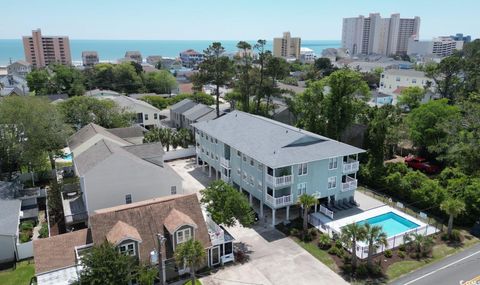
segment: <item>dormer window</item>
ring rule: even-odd
[[[177,244],[183,243],[191,239],[192,237],[192,235],[191,228],[185,228],[187,229],[179,230],[176,232]]]
[[[119,252],[130,256],[135,256],[136,254],[135,243],[133,242],[129,242],[131,243],[126,243],[118,246],[118,250],[121,251]]]

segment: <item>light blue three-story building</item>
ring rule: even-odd
[[[193,124],[195,131],[197,163],[209,171],[209,175],[229,183],[247,193],[251,203],[254,198],[260,202],[260,217],[264,215],[264,206],[270,207],[272,214],[272,225],[277,224],[276,213],[279,209],[286,209],[286,219],[289,219],[291,205],[295,204],[301,194],[307,193],[316,197],[320,205],[326,203],[347,203],[352,200],[357,186],[356,174],[359,168],[358,154],[364,152],[364,150],[297,128],[259,116],[238,111],[234,111],[216,119]],[[325,207],[315,205],[315,209],[329,214]]]

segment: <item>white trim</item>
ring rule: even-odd
[[[189,240],[193,238],[192,228],[186,228],[186,229],[180,230],[176,230],[175,233],[176,239],[176,243],[177,245],[188,241]],[[179,233],[182,233],[182,241],[179,240]],[[188,232],[189,234],[188,238],[184,237],[186,236],[185,233]]]
[[[337,176],[330,176],[332,177],[328,177],[327,182],[327,188],[328,190],[332,190],[337,188]],[[330,182],[331,183],[333,183],[336,185],[333,187],[329,187]],[[334,178],[334,182],[331,182],[331,180],[333,180]]]
[[[131,243],[126,243],[122,245],[119,244],[117,247],[120,253],[126,253],[127,255],[131,256],[135,256],[137,255],[136,252],[137,251],[135,246],[135,242],[129,242]],[[133,254],[130,254],[129,251],[128,246],[131,245],[133,246]],[[125,247],[126,250],[123,252],[122,252],[121,248],[124,247]]]

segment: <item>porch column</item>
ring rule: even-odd
[[[205,172],[205,161],[202,160],[202,171]]]
[[[253,194],[249,193],[249,203],[251,207],[252,205],[252,195]]]
[[[316,200],[315,205],[315,212],[317,212],[317,208],[318,200]]]
[[[198,168],[199,164],[199,157],[197,153],[196,155],[196,165]]]
[[[289,214],[290,210],[290,205],[288,205],[286,209],[286,220],[289,221],[290,221],[290,212]]]
[[[275,226],[275,221],[276,209],[274,208],[272,208],[272,226]]]
[[[210,164],[209,167],[209,177],[211,177],[212,176],[211,171],[212,168]]]
[[[263,208],[263,201],[260,201],[260,217],[263,218],[264,217]]]
[[[218,179],[218,172],[215,168],[215,177],[217,181]]]

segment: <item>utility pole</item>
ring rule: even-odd
[[[161,234],[157,234],[158,244],[158,268],[160,276],[160,284],[163,285],[165,284],[164,279],[165,279],[163,266],[162,249],[162,244],[165,242],[166,238]]]

